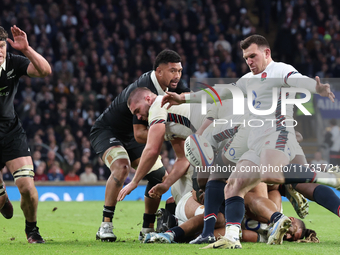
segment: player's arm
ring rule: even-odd
[[[201,126],[196,132],[196,134],[202,135],[205,129],[213,122],[213,118],[206,118],[202,125]]]
[[[142,153],[139,164],[136,171],[135,175],[130,183],[123,188],[120,192],[118,196],[118,201],[122,201],[125,197],[127,195],[138,186],[139,182],[144,178],[155,163],[160,153],[162,145],[164,141],[165,127],[165,123],[159,123],[151,126],[148,134],[147,141],[146,145]]]
[[[20,51],[32,62],[28,65],[27,70],[27,74],[31,77],[44,77],[52,73],[51,67],[50,66],[46,59],[38,53],[31,47],[29,46],[26,33],[14,25],[11,29],[14,41],[12,41],[9,37],[7,40],[10,45],[15,49]]]
[[[139,143],[146,144],[147,140],[148,132],[148,127],[143,124],[134,124],[133,127],[135,140]]]
[[[135,114],[133,117],[133,123],[134,137],[137,142],[142,144],[146,144],[147,140],[148,130],[148,122],[143,120],[138,120],[137,116]]]
[[[202,95],[207,95],[207,90],[209,95],[206,98],[207,103],[213,103],[220,100],[231,99],[239,94],[243,96],[243,94],[238,88],[237,90],[233,84],[219,84],[218,88],[216,86],[192,93],[183,93],[179,95],[175,93],[171,92],[166,92],[167,94],[163,96],[162,103],[162,107],[168,103],[166,107],[168,109],[173,105],[177,105],[185,103],[201,103]]]
[[[312,93],[318,93],[320,96],[327,97],[333,102],[334,102],[335,95],[331,92],[329,83],[322,84],[318,76],[315,77],[315,80],[304,75],[302,75],[296,71],[290,71],[284,78],[284,83],[288,85],[293,87],[306,89]]]
[[[185,174],[190,164],[189,163],[185,156],[184,147],[185,140],[177,138],[178,139],[171,140],[171,143],[175,153],[176,153],[176,160],[170,173],[165,179],[163,183],[158,184],[152,188],[149,192],[150,197],[155,198],[155,197],[159,197],[163,194],[179,179]]]

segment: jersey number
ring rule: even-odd
[[[252,103],[255,109],[256,109],[260,108],[261,102],[260,101],[256,101],[257,95],[255,91],[253,90],[252,92],[254,97],[253,102],[254,103]]]

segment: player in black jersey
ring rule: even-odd
[[[114,213],[118,195],[129,172],[131,167],[137,166],[147,138],[147,121],[141,121],[132,115],[127,105],[127,101],[130,94],[136,87],[146,87],[158,95],[164,94],[168,89],[177,93],[187,92],[191,91],[180,80],[182,70],[181,59],[177,53],[171,50],[164,50],[155,58],[154,69],[144,74],[126,88],[115,98],[111,104],[99,117],[96,121],[91,130],[90,138],[91,144],[96,152],[110,169],[111,173],[106,185],[105,200],[102,223],[96,235],[96,239],[104,241],[115,241],[116,237],[113,232],[112,220]],[[150,170],[146,177],[148,184],[145,193],[145,212],[143,218],[143,224],[141,234],[148,232],[154,231],[155,214],[159,206],[160,198],[153,199],[149,197],[148,191],[155,185],[161,182],[166,173],[165,169],[162,164],[159,157],[156,163]]]
[[[32,77],[44,77],[51,74],[51,68],[47,60],[31,48],[28,43],[26,33],[14,25],[11,29],[14,41],[8,38],[8,33],[0,26],[0,129],[0,168],[6,166],[12,174],[21,195],[21,205],[26,221],[26,225],[25,232],[29,243],[45,243],[42,238],[36,225],[37,217],[38,194],[33,181],[34,172],[32,159],[25,132],[17,115],[14,110],[14,106],[13,102],[19,83],[19,78],[24,75]],[[27,57],[7,53],[7,46],[6,41],[16,50],[20,51]],[[5,196],[6,194],[3,184],[2,179],[0,179],[0,196]],[[0,201],[5,201],[5,205],[0,203],[0,208],[5,207],[8,200],[1,199]]]

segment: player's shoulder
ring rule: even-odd
[[[151,75],[152,71],[149,71],[145,73],[140,76],[133,84],[135,84],[136,87],[146,87],[150,88],[150,87],[152,83],[151,79]]]
[[[284,71],[288,70],[295,71],[297,70],[291,65],[286,63],[280,62],[274,62],[273,60],[272,67],[273,69],[277,71]]]
[[[253,76],[252,72],[249,72],[247,73],[240,77],[242,78],[239,79],[248,78],[249,78]]]
[[[7,52],[6,56],[6,60],[8,63],[9,64],[14,64],[18,62],[19,61],[27,61],[28,59],[27,57],[15,54],[8,52]]]
[[[163,96],[164,95],[158,95],[152,105],[153,106],[155,106],[160,107],[162,102]]]

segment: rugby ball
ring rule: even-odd
[[[186,138],[184,148],[186,157],[190,163],[192,165],[195,167],[210,166],[213,164],[214,160],[214,153],[212,148],[210,144],[203,136],[195,134],[191,135]]]

